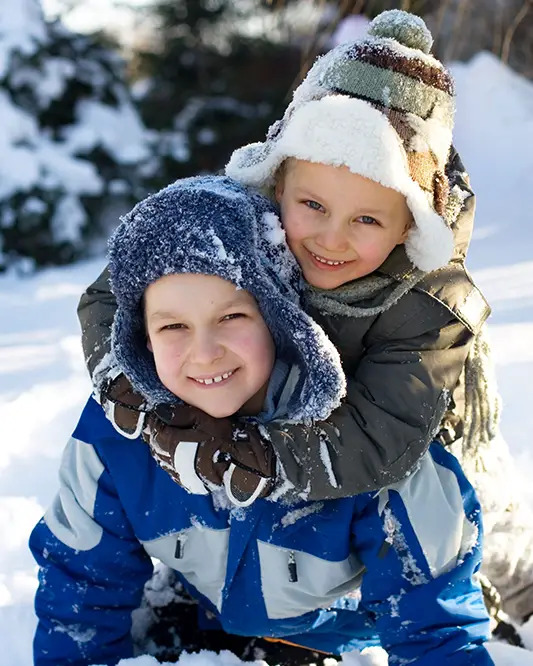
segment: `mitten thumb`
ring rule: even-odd
[[[273,479],[255,474],[236,465],[231,463],[223,478],[224,485],[228,498],[234,506],[243,507],[251,506],[256,499],[268,496],[272,490],[273,484]]]
[[[175,441],[171,447],[161,446],[157,431],[152,428],[145,430],[145,438],[149,446],[152,455],[161,468],[169,474],[172,479],[190,493],[204,495],[208,493],[203,481],[196,471],[196,460],[198,452],[199,442],[185,441]]]

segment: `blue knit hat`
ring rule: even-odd
[[[149,405],[180,402],[178,398],[164,387],[157,374],[152,354],[147,348],[141,298],[148,285],[168,274],[193,273],[216,275],[251,293],[256,301],[275,342],[278,358],[301,369],[298,383],[288,406],[288,418],[299,420],[326,418],[338,405],[345,391],[345,380],[338,353],[324,332],[301,308],[301,273],[297,263],[287,246],[276,208],[267,198],[227,177],[204,176],[179,180],[139,203],[122,220],[109,242],[109,266],[112,290],[118,305],[112,332],[112,348],[119,366],[137,390],[144,395]]]

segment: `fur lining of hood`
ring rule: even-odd
[[[285,242],[285,235],[273,204],[259,193],[223,176],[203,176],[180,180],[141,202],[124,218],[109,241],[109,267],[112,289],[118,305],[112,331],[112,348],[121,369],[135,387],[147,400],[149,407],[163,402],[178,403],[178,398],[164,387],[157,374],[153,356],[147,348],[141,300],[147,286],[165,275],[176,273],[200,273],[218,276],[253,294],[273,338],[278,357],[288,364],[297,366],[300,371],[299,379],[287,407],[287,418],[299,421],[327,418],[345,395],[346,382],[338,352],[323,330],[301,309],[302,279],[298,265]]]

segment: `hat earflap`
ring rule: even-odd
[[[411,191],[406,197],[407,203],[413,214],[415,225],[410,229],[406,240],[404,244],[407,256],[414,266],[425,272],[429,272],[445,266],[451,259],[454,248],[454,239],[452,230],[444,223],[443,218],[436,213],[430,206],[425,193],[419,188]]]

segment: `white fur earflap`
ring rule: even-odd
[[[413,214],[415,225],[411,229],[405,242],[405,248],[407,256],[416,267],[425,272],[429,272],[445,266],[451,259],[454,249],[454,239],[452,230],[448,227],[443,218],[436,213],[430,205],[425,194],[419,186],[413,182],[414,187],[410,193],[406,195],[407,203]]]

